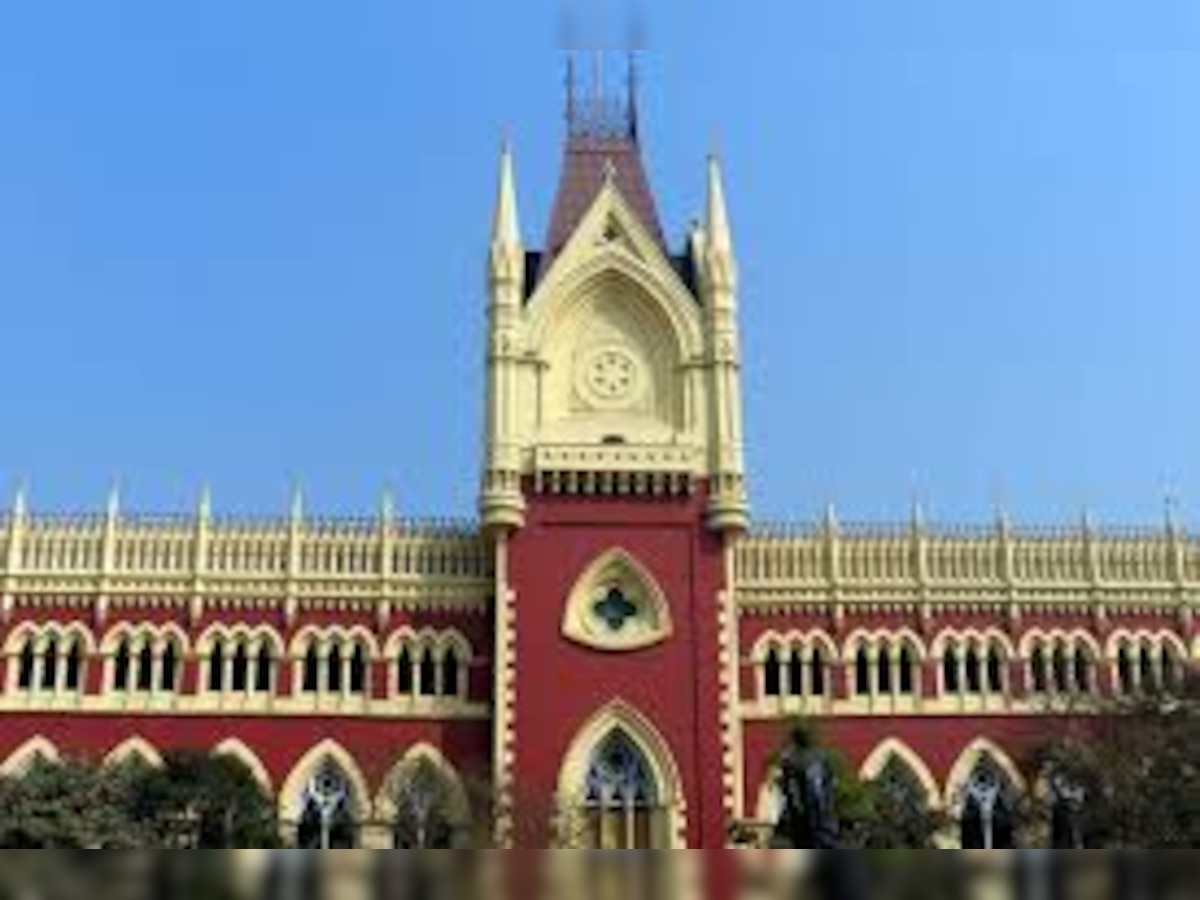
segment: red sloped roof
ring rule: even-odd
[[[665,250],[665,243],[654,197],[649,184],[636,134],[598,135],[576,132],[569,135],[566,146],[563,166],[542,260],[543,274],[574,234],[602,188],[610,168],[614,171],[617,189],[645,228]]]

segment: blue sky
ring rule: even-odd
[[[314,510],[368,513],[387,484],[407,513],[470,514],[477,478],[482,376],[483,262],[498,143],[506,131],[517,147],[524,228],[539,241],[557,175],[562,113],[561,2],[413,3],[406,0],[206,0],[48,0],[0,7],[0,489],[28,479],[35,509],[100,508],[109,483],[119,478],[129,505],[149,511],[190,509],[202,484],[210,484],[218,510],[283,511],[291,484],[302,482]],[[847,519],[898,519],[918,495],[936,519],[987,520],[1001,501],[1023,522],[1075,522],[1087,504],[1102,521],[1158,523],[1169,491],[1193,522],[1200,510],[1200,102],[1200,5],[1191,0],[885,0],[688,1],[645,5],[645,142],[665,222],[677,238],[702,204],[704,154],[715,144],[725,157],[743,270],[749,455],[757,510],[764,518],[811,518],[833,500]],[[606,21],[623,21],[627,7],[614,3]]]

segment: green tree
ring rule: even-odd
[[[166,755],[161,767],[138,766],[119,775],[128,781],[134,814],[151,833],[154,846],[165,848],[216,849],[223,848],[266,848],[279,846],[279,833],[274,802],[244,763],[234,757],[193,751],[174,751]]]
[[[1195,748],[1200,745],[1200,693],[1193,678],[1169,690],[1151,692],[1137,698],[1110,701],[1093,716],[1075,723],[1034,752],[1032,767],[1045,775],[1051,788],[1039,801],[1043,821],[1053,822],[1058,793],[1054,790],[1055,782],[1083,790],[1078,812],[1089,846],[1154,849],[1192,849],[1200,846],[1200,761]]]
[[[53,762],[38,758],[22,775],[0,779],[0,847],[46,849],[128,849],[144,846],[146,833],[138,819],[131,815],[127,783],[104,771],[76,762]]]

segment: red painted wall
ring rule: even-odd
[[[530,497],[527,525],[510,542],[510,584],[516,593],[515,797],[532,808],[552,801],[563,760],[577,734],[595,713],[617,698],[629,704],[651,720],[669,745],[682,778],[687,802],[689,847],[724,847],[726,826],[722,800],[718,593],[723,587],[722,542],[704,526],[706,496],[700,492],[684,499]],[[569,641],[561,632],[566,600],[579,578],[598,556],[619,547],[638,559],[652,573],[668,598],[675,632],[667,642],[644,650],[625,653],[600,652]]]

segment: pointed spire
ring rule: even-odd
[[[304,516],[304,497],[302,488],[297,483],[293,488],[290,504],[290,520],[293,526],[298,526],[302,523]]]
[[[12,513],[13,520],[23,520],[28,516],[27,485],[23,480],[18,483],[13,500]]]
[[[110,488],[107,500],[106,511],[106,516],[110,521],[114,521],[119,517],[120,511],[120,487],[119,482],[115,481]]]
[[[732,254],[733,248],[732,234],[725,195],[722,167],[719,158],[714,154],[709,156],[708,169],[708,193],[706,231],[710,249]]]
[[[209,521],[212,516],[212,499],[210,489],[208,485],[204,485],[201,489],[197,506],[197,515],[200,520]]]
[[[394,522],[396,510],[394,496],[390,489],[385,488],[381,495],[380,510],[380,519],[384,525]]]
[[[492,239],[495,246],[510,248],[522,246],[517,200],[515,168],[511,145],[506,139],[502,149],[498,193]]]
[[[839,528],[838,518],[834,502],[829,502],[825,508],[824,523],[827,533],[832,534],[837,532]]]
[[[920,499],[914,496],[910,514],[910,527],[914,533],[922,533],[925,529],[925,513]]]

